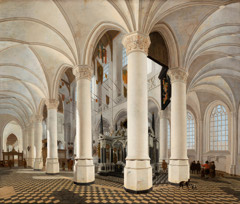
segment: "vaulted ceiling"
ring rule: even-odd
[[[189,74],[188,85],[188,92],[201,93],[205,91],[220,95],[236,109],[239,103],[240,95],[234,87],[240,87],[240,0],[135,0],[130,1],[126,0],[80,0],[20,0],[16,1],[2,0],[0,4],[0,115],[10,115],[14,117],[24,126],[29,122],[32,116],[38,113],[43,99],[53,98],[57,96],[58,82],[61,77],[63,68],[72,67],[78,64],[87,64],[91,63],[93,53],[98,41],[104,33],[110,30],[116,30],[126,33],[134,31],[138,31],[148,34],[153,31],[154,27],[163,25],[169,29],[176,44],[178,66],[188,70]],[[171,44],[166,43],[170,50]],[[168,56],[171,57],[171,51]]]

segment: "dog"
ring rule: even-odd
[[[182,181],[179,183],[179,187],[182,188],[185,186],[189,189],[190,181],[190,179],[187,180],[189,181]]]
[[[182,181],[179,183],[179,187],[183,189],[184,186],[186,186],[189,191],[189,187],[191,187],[194,191],[194,189],[198,189],[197,188],[196,184],[192,184],[190,183],[190,179],[187,180],[189,181]]]
[[[190,185],[194,191],[195,188],[196,190],[197,188],[196,184],[190,184]]]

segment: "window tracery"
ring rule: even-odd
[[[109,63],[108,63],[104,65],[103,70],[103,82],[107,80],[109,73]]]
[[[188,110],[187,115],[187,149],[195,149],[195,122],[194,117]]]
[[[126,48],[123,47],[122,52],[122,67],[124,67],[128,64],[128,60],[126,52]]]
[[[210,116],[210,150],[219,151],[224,150],[228,150],[228,117],[226,109],[223,105],[218,105],[214,107]]]

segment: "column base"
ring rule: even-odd
[[[132,193],[146,193],[152,190],[152,168],[149,160],[141,160],[143,161],[137,160],[127,160],[126,163],[126,165],[124,169],[124,187],[127,192]]]
[[[190,178],[190,174],[189,165],[188,159],[176,160],[170,159],[168,174],[168,180],[170,183],[174,183],[177,184],[181,182],[182,181],[186,181]]]
[[[230,168],[230,174],[232,175],[236,175],[236,165],[231,165]]]
[[[59,173],[59,163],[58,158],[47,158],[46,161],[46,173],[49,174],[55,174]]]
[[[76,162],[74,170],[74,184],[83,185],[89,185],[93,183],[94,183],[95,179],[95,167],[92,159],[80,159]]]
[[[34,162],[34,170],[42,170],[43,166],[43,162],[41,158],[36,158]]]
[[[28,158],[27,161],[27,166],[33,168],[34,168],[34,160],[36,159],[32,158]]]
[[[124,186],[125,191],[129,193],[136,194],[143,194],[148,193],[152,191],[152,186],[150,189],[141,191],[136,191],[128,189],[127,190]]]

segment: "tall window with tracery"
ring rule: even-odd
[[[122,67],[124,67],[128,64],[128,60],[126,52],[126,48],[123,47],[122,52]]]
[[[228,116],[225,107],[221,105],[217,105],[212,111],[211,115],[210,116],[210,150],[218,151],[219,150],[228,150]]]
[[[170,129],[170,125],[169,120],[167,120],[168,130],[167,128],[168,140],[168,149],[170,149],[171,145],[171,138]]]
[[[104,65],[103,70],[103,81],[106,81],[109,76],[109,63],[108,63]]]
[[[92,101],[93,101],[95,97],[94,90],[95,86],[94,88],[95,84],[95,77],[92,77],[90,87],[91,93],[91,97]]]
[[[187,149],[195,149],[195,123],[193,115],[188,111],[187,114]]]

